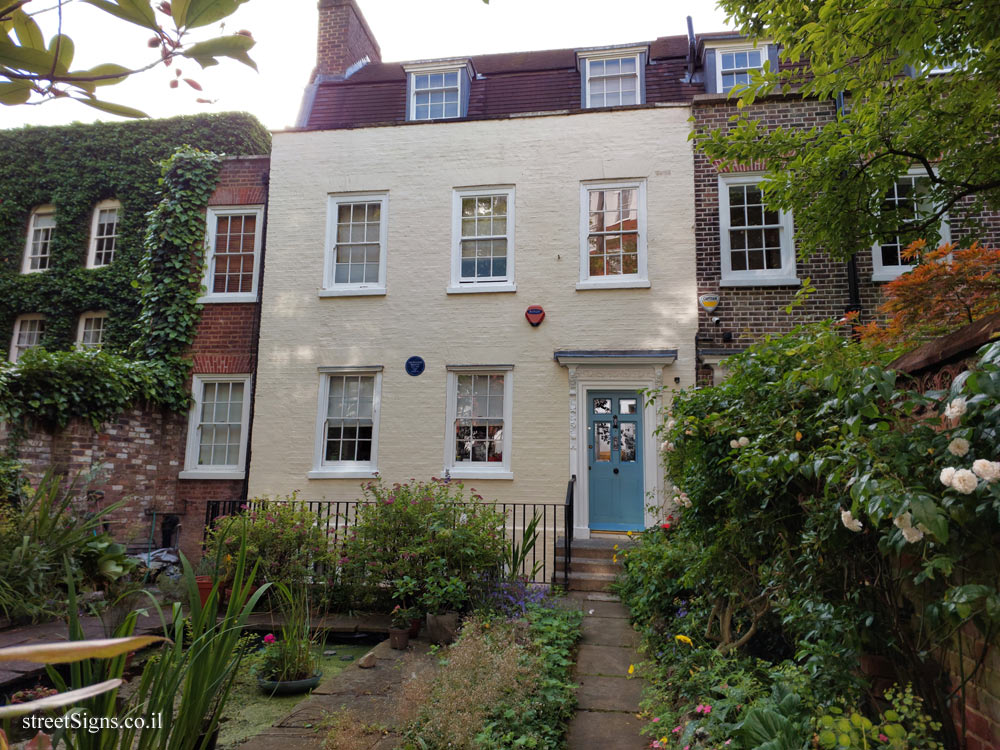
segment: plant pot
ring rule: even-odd
[[[446,645],[454,642],[458,632],[458,625],[459,615],[456,611],[442,614],[427,614],[426,618],[428,635],[431,642],[440,645]]]
[[[212,576],[197,576],[195,578],[198,589],[200,601],[202,606],[205,606],[214,585],[214,582]]]
[[[421,627],[423,623],[423,618],[415,618],[410,621],[408,632],[410,638],[416,638],[419,634]]]
[[[210,735],[203,734],[199,736],[194,747],[194,750],[215,750],[217,744],[220,728],[218,725]]]
[[[270,696],[280,696],[301,694],[309,691],[317,687],[322,677],[322,673],[318,672],[311,677],[297,680],[276,681],[268,680],[261,678],[257,679],[258,685],[262,692]]]
[[[390,647],[397,650],[404,650],[409,646],[410,628],[398,628],[390,627],[388,631]]]

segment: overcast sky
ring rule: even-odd
[[[357,0],[381,48],[384,62],[524,50],[593,46],[651,40],[656,37],[686,33],[686,15],[692,15],[696,33],[725,29],[725,15],[708,0],[492,0],[488,6],[479,0]],[[250,0],[228,20],[224,34],[247,28],[258,42],[250,54],[259,65],[259,73],[230,59],[204,71],[194,62],[178,58],[184,76],[196,79],[205,89],[200,93],[182,83],[176,90],[168,86],[175,72],[162,66],[120,85],[98,90],[102,98],[139,108],[153,117],[240,110],[253,113],[271,130],[294,125],[302,92],[315,61],[317,0]],[[76,43],[75,69],[85,69],[107,61],[136,67],[152,60],[146,41],[150,34],[75,0],[64,4],[63,29]],[[0,106],[0,129],[27,124],[47,125],[120,119],[74,102],[62,100],[35,106]],[[56,14],[50,11],[36,16],[47,38],[55,32]],[[30,12],[54,6],[54,0],[30,0],[24,9]],[[199,30],[198,39],[211,35],[212,28]],[[215,100],[211,105],[196,102],[199,97]]]

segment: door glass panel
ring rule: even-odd
[[[595,460],[598,462],[608,462],[611,458],[611,436],[610,423],[604,422],[597,422],[594,424],[595,438]]]
[[[593,410],[595,414],[610,414],[612,410],[611,407],[611,399],[605,398],[595,398],[593,401]]]
[[[619,406],[620,408],[619,413],[623,415],[630,414],[636,414],[637,404],[637,400],[633,398],[624,398],[619,400]]]
[[[620,425],[620,462],[632,462],[636,461],[636,423],[632,422],[622,422]]]

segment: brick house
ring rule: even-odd
[[[32,426],[13,449],[33,481],[49,468],[70,476],[89,475],[87,502],[96,508],[126,498],[127,504],[110,520],[115,534],[134,549],[178,545],[191,557],[198,557],[207,501],[244,498],[256,348],[269,156],[252,153],[268,146],[268,133],[248,115],[227,115],[134,123],[30,129],[0,133],[0,138],[66,141],[68,147],[49,161],[52,171],[79,170],[79,179],[27,185],[23,190],[11,180],[2,230],[14,249],[4,255],[3,283],[14,292],[4,311],[12,363],[29,347],[41,344],[50,350],[92,346],[123,354],[131,342],[138,299],[130,284],[137,271],[145,225],[144,214],[156,204],[157,160],[168,156],[174,145],[189,142],[206,149],[251,154],[223,157],[216,186],[206,213],[206,263],[201,315],[192,349],[191,412],[182,414],[137,403],[95,431],[88,421],[74,420],[61,431]],[[70,160],[74,138],[87,142],[107,138],[117,150],[112,160],[100,152]],[[59,289],[69,284],[81,290],[79,300],[63,295],[42,310],[32,309],[45,289]],[[116,163],[147,165],[148,172],[125,178]]]

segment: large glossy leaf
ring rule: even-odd
[[[20,46],[0,39],[0,64],[15,70],[36,74],[43,76],[49,74],[53,69],[53,65],[56,61],[53,55],[46,51]],[[60,69],[56,63],[56,72],[66,72]]]
[[[154,30],[159,29],[154,12],[148,0],[118,0],[114,2],[107,0],[84,0],[84,1],[108,13],[134,24]]]
[[[184,22],[177,21],[179,26],[185,26],[189,28],[204,26],[227,17],[233,13],[239,6],[248,0],[188,0]]]
[[[60,69],[64,71],[68,71],[73,59],[75,48],[74,43],[70,37],[64,34],[60,34],[53,37],[49,45],[48,51],[53,55],[57,57],[57,64]]]
[[[133,118],[147,118],[148,114],[136,109],[123,105],[98,100],[93,98],[73,97],[75,100],[102,111],[121,116]]]
[[[255,42],[252,38],[244,35],[237,34],[216,38],[197,43],[184,50],[181,54],[197,61],[203,68],[212,65],[218,64],[217,57],[227,57],[238,60],[251,67],[257,69],[256,63],[248,56],[248,50],[254,46]]]
[[[0,719],[4,719],[29,714],[39,711],[71,705],[118,688],[123,683],[123,679],[113,679],[107,681],[76,690],[58,694],[41,699],[24,703],[7,705],[0,708]]]
[[[134,637],[48,643],[13,647],[0,649],[0,662],[21,661],[44,664],[68,663],[93,658],[112,658],[128,652],[138,650],[154,643],[167,641],[163,636],[132,636]]]
[[[13,28],[21,46],[39,50],[45,50],[45,46],[44,37],[37,23],[20,8],[12,13]]]
[[[32,85],[30,81],[20,80],[15,80],[8,82],[0,82],[0,104],[9,105],[13,105],[22,104],[29,99]]]

